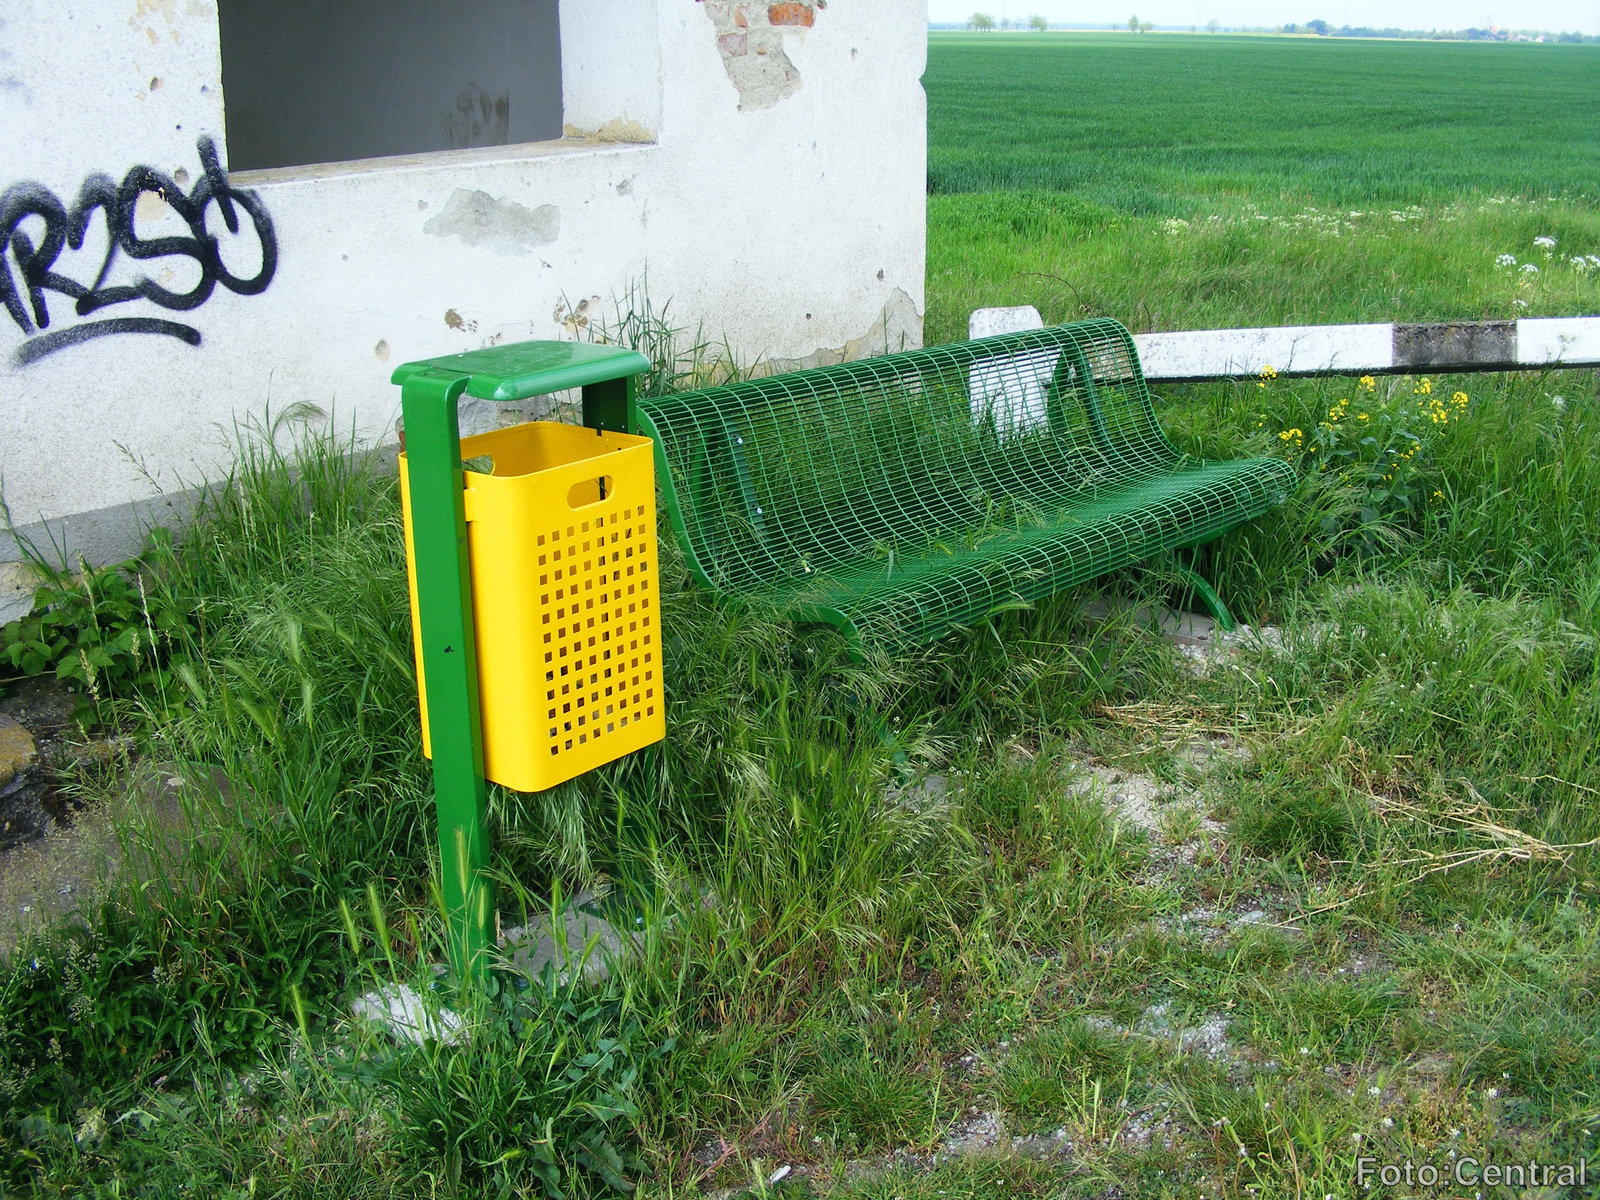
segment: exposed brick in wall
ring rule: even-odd
[[[780,3],[767,5],[769,24],[773,26],[796,26],[811,27],[814,21],[813,6],[809,3]]]
[[[785,37],[802,37],[815,23],[817,12],[826,8],[826,0],[791,0],[781,3],[751,3],[744,0],[700,0],[713,25],[717,47],[729,78],[739,95],[741,112],[770,108],[794,93],[803,84],[799,73],[785,53]]]

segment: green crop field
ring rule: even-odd
[[[1600,46],[1204,36],[1064,35],[935,35],[931,36],[925,84],[929,99],[929,188],[936,193],[1026,189],[1062,190],[1130,214],[1188,216],[1215,199],[1277,199],[1346,205],[1430,203],[1469,193],[1513,195],[1600,194]]]
[[[1600,46],[1407,42],[1170,35],[933,35],[929,46],[928,342],[962,339],[971,308],[1033,303],[1050,322],[1110,314],[1137,331],[1283,323],[1491,318],[1600,313],[1600,270],[1572,258],[1600,252]],[[1515,269],[1495,265],[1507,253],[1518,259]]]

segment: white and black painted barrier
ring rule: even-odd
[[[1269,364],[1279,376],[1372,375],[1585,368],[1600,367],[1600,316],[1496,321],[1362,324],[1189,331],[1134,335],[1146,378],[1155,382],[1193,382],[1254,376]],[[1044,327],[1039,313],[1032,306],[978,309],[969,318],[969,337],[977,338]]]

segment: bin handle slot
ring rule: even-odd
[[[573,485],[567,493],[567,504],[574,509],[579,509],[602,501],[613,492],[613,480],[610,475],[581,480]]]

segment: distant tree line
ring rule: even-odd
[[[1495,28],[1486,29],[1474,27],[1462,30],[1404,30],[1392,27],[1384,28],[1342,26],[1334,29],[1326,20],[1315,19],[1303,24],[1288,23],[1279,30],[1287,34],[1309,34],[1332,37],[1381,38],[1437,40],[1496,41],[1526,41],[1539,39],[1567,43],[1598,42],[1600,37],[1589,37],[1577,31],[1554,33],[1539,31],[1512,31]]]
[[[967,19],[966,26],[969,30],[982,31],[992,31],[996,29],[1028,29],[1038,32],[1049,30],[1049,21],[1043,16],[1035,13],[1025,21],[1013,21],[1005,17],[998,21],[990,14],[976,11]]]

